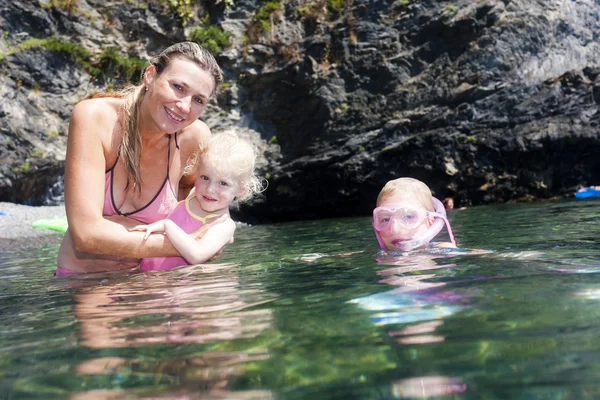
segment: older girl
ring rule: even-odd
[[[377,199],[377,206],[373,212],[373,226],[381,249],[405,251],[445,247],[456,248],[456,246],[450,225],[447,219],[445,210],[441,202],[433,197],[429,188],[425,183],[413,178],[399,178],[386,183]],[[430,242],[440,232],[445,223],[451,242]]]

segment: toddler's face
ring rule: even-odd
[[[394,218],[391,218],[389,222],[389,228],[379,232],[379,233],[384,244],[387,249],[396,249],[395,242],[400,241],[409,240],[421,235],[431,226],[431,221],[426,218],[417,226],[412,228],[407,228]],[[378,207],[382,207],[393,204],[402,203],[418,209],[425,209],[420,202],[412,200],[407,200],[398,196],[394,196],[384,200]]]
[[[239,193],[239,184],[238,180],[230,176],[224,176],[211,166],[203,161],[200,162],[199,168],[195,184],[196,190],[196,196],[203,210],[210,213],[227,208]]]

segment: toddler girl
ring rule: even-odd
[[[234,200],[243,201],[264,190],[262,183],[255,174],[256,154],[251,144],[230,131],[212,136],[205,148],[201,149],[195,186],[188,198],[180,202],[167,218],[148,225],[138,225],[130,230],[146,231],[144,241],[153,232],[165,234],[181,255],[181,257],[162,257],[142,259],[140,267],[142,271],[155,270],[164,270],[185,265],[200,264],[210,259],[216,254],[232,239],[236,227],[229,215],[229,206]],[[198,241],[187,235],[196,230],[209,221],[218,218],[225,221],[215,223]]]

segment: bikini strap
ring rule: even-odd
[[[114,199],[113,188],[114,186],[113,181],[114,177],[114,173],[111,174],[110,192],[112,204],[114,209],[118,215],[128,216],[142,211],[152,204],[160,194],[166,184],[170,185],[169,177],[170,171],[170,145],[171,135],[167,135],[168,137],[168,160],[166,177],[158,191],[154,196],[151,201],[141,208],[131,212],[126,213],[122,213],[117,207]]]
[[[170,145],[171,135],[168,135],[169,140],[168,145],[168,156],[167,169],[166,182],[170,182]],[[175,139],[176,147],[177,145],[176,132],[175,134]]]
[[[104,172],[107,173],[113,171],[119,159],[120,154],[122,146],[122,143],[119,147],[117,154],[116,160],[115,161],[111,167]]]
[[[169,180],[170,164],[170,144],[171,136],[173,136],[169,134],[168,136],[169,140],[168,147],[168,156],[167,175],[167,180]],[[174,135],[176,149],[180,149],[177,139],[177,132],[175,132]]]
[[[167,173],[167,177],[169,173],[170,159],[170,144],[171,136],[169,133],[168,138],[168,158]]]

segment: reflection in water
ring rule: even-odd
[[[427,376],[425,377],[409,378],[392,383],[392,393],[395,398],[426,398],[430,396],[439,396],[450,395],[456,393],[464,392],[468,386],[459,378],[454,378],[439,376]]]
[[[242,398],[247,395],[253,397],[258,393],[231,393],[226,390],[230,378],[242,373],[244,363],[268,358],[267,350],[260,348],[240,352],[220,351],[215,345],[207,348],[197,345],[255,337],[272,324],[271,310],[251,308],[272,300],[266,297],[259,285],[241,285],[233,264],[213,265],[179,268],[172,271],[161,271],[132,275],[128,280],[110,284],[104,279],[100,285],[78,287],[74,296],[74,313],[80,324],[80,341],[85,346],[97,349],[123,348],[128,349],[143,346],[187,345],[190,352],[167,359],[163,357],[152,358],[100,357],[86,360],[75,367],[78,374],[138,377],[151,374],[164,386],[176,387],[176,393],[168,390],[168,398],[187,398],[186,387],[195,393],[202,392],[214,398]],[[111,398],[124,395],[122,390],[77,393],[74,398],[86,398],[93,393],[94,398]],[[267,392],[260,392],[260,398],[271,397]],[[74,286],[81,286],[83,281],[73,281]]]
[[[416,255],[409,257],[398,256],[394,257],[386,255],[377,258],[379,264],[393,265],[393,267],[378,271],[377,274],[384,278],[378,282],[398,286],[393,290],[374,294],[348,301],[357,304],[363,309],[377,312],[370,317],[376,325],[405,324],[439,319],[451,315],[465,307],[453,304],[461,301],[466,295],[453,291],[441,290],[447,284],[442,281],[430,281],[438,276],[431,273],[421,275],[417,272],[456,267],[456,264],[450,264],[438,265],[434,259],[440,256],[424,255]],[[444,337],[428,337],[433,341],[441,341]],[[417,338],[416,342],[429,342],[424,338]]]
[[[371,315],[371,320],[377,325],[392,325],[403,324],[403,328],[389,332],[390,337],[396,338],[397,343],[407,345],[417,345],[444,342],[445,336],[434,333],[437,328],[443,325],[443,318],[462,310],[463,306],[450,304],[462,300],[465,296],[457,292],[439,290],[446,284],[442,282],[432,283],[424,280],[436,277],[432,274],[408,275],[395,275],[422,270],[428,270],[454,267],[456,264],[436,265],[432,257],[414,257],[409,260],[396,257],[390,264],[395,265],[409,263],[404,265],[379,271],[378,274],[387,277],[379,282],[399,286],[397,289],[351,300],[350,303],[355,303],[365,310],[381,311]],[[406,379],[398,382],[393,382],[390,389],[393,396],[397,398],[408,398],[447,395],[452,393],[465,391],[467,386],[453,377],[426,377]]]
[[[437,328],[443,324],[443,320],[433,320],[435,321],[426,322],[408,326],[397,331],[390,331],[389,334],[393,337],[399,337],[398,342],[405,344],[418,344],[440,342],[444,340],[444,336],[436,335],[428,335],[431,333]]]
[[[445,336],[433,332],[443,325],[443,319],[465,308],[466,307],[458,304],[467,296],[459,292],[443,289],[445,282],[433,281],[438,275],[431,273],[421,273],[419,272],[454,268],[456,264],[438,264],[434,259],[446,256],[442,255],[418,254],[410,256],[394,256],[385,254],[378,257],[377,262],[384,265],[392,265],[393,267],[378,271],[377,275],[382,276],[381,283],[397,286],[396,289],[351,300],[348,302],[358,304],[362,309],[379,312],[371,315],[371,320],[377,325],[402,325],[401,329],[389,331],[389,336],[395,338],[397,343],[405,345],[417,345],[439,343],[445,341]],[[468,387],[459,379],[441,376],[425,376],[392,382],[390,390],[395,398],[425,398],[431,396],[442,396],[457,392],[464,392]]]
[[[600,249],[597,238],[600,233],[600,202],[561,202],[472,208],[451,214],[459,243],[470,248],[491,248],[494,254],[420,258],[380,256],[368,218],[303,222],[241,228],[235,242],[218,261],[237,264],[200,267],[144,274],[112,274],[62,278],[53,277],[57,248],[0,252],[0,398],[81,399],[245,399],[390,399],[395,398],[518,399],[560,398],[577,399],[600,398],[599,340],[600,324]],[[373,323],[378,313],[380,325]]]

